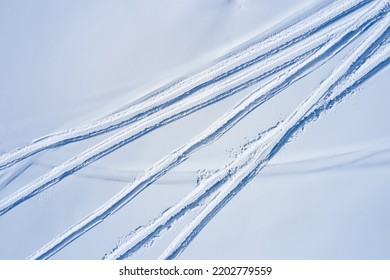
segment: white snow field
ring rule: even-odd
[[[286,0],[264,1],[249,0],[135,1],[0,1],[0,94],[0,259],[390,259],[390,124],[389,70],[390,56],[390,0]]]

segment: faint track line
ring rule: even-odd
[[[298,130],[308,123],[319,117],[321,113],[331,108],[335,103],[339,102],[346,96],[385,67],[390,64],[390,45],[380,46],[384,39],[379,36],[376,42],[377,43],[367,47],[369,40],[355,53],[351,56],[354,60],[357,54],[362,54],[355,62],[362,60],[360,64],[356,63],[354,69],[345,71],[351,73],[348,75],[340,76],[337,71],[325,82],[327,89],[326,91],[321,90],[323,86],[317,91],[318,94],[313,95],[302,104],[282,123],[254,145],[243,155],[244,159],[249,159],[248,163],[238,167],[234,165],[226,168],[230,170],[236,170],[231,174],[227,174],[228,178],[224,178],[225,183],[220,186],[220,189],[211,202],[179,233],[175,239],[161,255],[160,259],[173,259],[178,257],[187,247],[194,238],[215,215],[254,177],[262,170],[268,162],[288,141]],[[390,31],[389,26],[390,21],[388,16],[380,29],[375,32],[371,38],[375,38],[381,31],[383,36],[388,36]],[[335,86],[332,79],[337,77],[347,80]],[[373,45],[375,50],[371,56],[367,55]],[[346,63],[337,70],[343,69],[349,63]],[[366,52],[360,52],[367,46]],[[350,58],[348,62],[352,62]],[[226,173],[226,169],[222,172]]]
[[[337,21],[375,1],[373,0],[354,1],[337,1],[307,18],[300,21],[293,25],[288,27],[258,43],[257,43],[238,53],[223,60],[212,67],[198,74],[183,80],[163,90],[157,94],[152,96],[146,100],[129,108],[102,119],[80,127],[51,135],[43,137],[39,140],[27,146],[16,149],[0,156],[0,170],[5,169],[33,155],[45,150],[63,146],[70,143],[83,140],[98,135],[106,133],[130,124],[139,122],[143,118],[156,114],[161,110],[176,103],[185,98],[202,89],[229,77],[267,58],[287,49],[293,45],[311,36],[321,30],[328,27]]]
[[[252,93],[251,98],[247,98],[234,109],[237,111],[227,113],[222,120],[218,122],[211,128],[191,142],[162,160],[132,184],[114,197],[101,207],[92,213],[87,217],[72,227],[32,255],[30,258],[47,258],[59,251],[65,246],[101,222],[107,217],[111,215],[122,207],[140,191],[169,170],[184,160],[192,152],[201,146],[216,139],[244,116],[263,102],[267,98],[263,95],[258,93]],[[311,56],[312,60],[308,62],[300,62],[300,67],[295,66],[295,71],[290,69],[288,74],[282,75],[284,78],[275,79],[273,83],[271,82],[263,92],[272,91],[271,96],[282,90],[291,84],[294,80],[299,78],[308,69],[334,53],[367,28],[377,21],[381,19],[381,14],[375,14],[379,11],[375,10],[370,12],[373,14],[370,20],[370,13],[365,13],[366,18],[360,16],[360,24],[356,24],[355,29],[345,33],[342,39],[332,41],[334,45],[330,44],[327,49],[322,51],[322,56],[318,54]],[[243,108],[250,109],[246,111],[240,112]]]

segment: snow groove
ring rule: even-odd
[[[228,57],[215,65],[198,74],[180,81],[167,88],[162,89],[145,100],[130,107],[107,117],[83,126],[43,137],[24,147],[21,147],[0,156],[0,170],[4,170],[25,159],[42,151],[63,146],[73,142],[80,141],[121,128],[130,124],[136,124],[144,118],[158,114],[161,110],[171,106],[202,89],[226,79],[243,70],[252,66],[268,57],[272,57],[277,54],[286,50],[295,44],[330,26],[340,20],[360,9],[376,1],[373,0],[347,1],[339,0],[333,3],[326,8],[269,37],[262,41],[251,46],[246,49]]]
[[[271,76],[282,70],[286,73],[289,71],[287,68],[310,55],[311,51],[301,54],[297,54],[319,40],[321,45],[328,40],[326,34],[328,31],[332,35],[332,30],[324,29],[322,36],[312,38],[307,37],[308,42],[304,42],[295,49],[280,56],[270,57],[257,69],[251,69],[244,73],[236,79],[221,86],[217,85],[212,88],[215,90],[208,90],[182,100],[173,106],[168,106],[157,113],[145,118],[90,148],[56,167],[35,181],[0,201],[0,216],[4,214],[16,206],[57,183],[63,179],[101,158],[127,144],[162,126],[184,117],[193,112],[215,103],[223,98],[255,84],[267,77]],[[363,10],[350,20],[340,22],[341,28],[345,27],[349,21],[352,26],[356,22],[356,18],[368,18],[365,14],[367,10]],[[349,32],[347,37],[340,44],[342,45],[350,40],[349,36],[355,36]],[[376,17],[370,20],[379,20],[380,14]],[[267,65],[271,65],[273,67],[267,70]],[[339,28],[335,28],[335,33],[335,37]],[[290,58],[291,54],[298,56]],[[336,50],[341,46],[335,45]],[[254,78],[250,76],[258,74]],[[326,25],[326,27],[331,27],[331,25]],[[319,47],[315,46],[313,50]]]
[[[219,172],[226,173],[227,170],[235,172],[229,172],[224,179],[227,182],[221,186],[220,189],[211,202],[179,233],[175,239],[161,255],[160,259],[173,259],[178,257],[207,223],[255,176],[261,171],[268,162],[288,141],[294,134],[298,130],[314,119],[318,118],[321,113],[330,108],[390,63],[390,45],[384,43],[389,35],[390,29],[389,25],[390,21],[390,17],[388,15],[371,36],[360,46],[358,50],[327,79],[316,92],[303,103],[283,122],[279,126],[272,130],[244,153],[240,156],[248,162],[238,165],[234,162],[226,168]],[[214,185],[213,178],[211,178],[204,183],[210,188]],[[214,176],[221,178],[221,175],[217,173]],[[373,48],[377,51],[371,53]]]
[[[60,250],[65,246],[92,228],[117,211],[143,189],[183,161],[193,152],[203,146],[214,141],[246,115],[267,100],[313,69],[317,65],[333,55],[352,40],[377,23],[382,21],[382,17],[388,12],[382,2],[378,4],[368,11],[366,10],[347,26],[346,31],[331,38],[318,50],[309,53],[305,59],[292,65],[282,74],[274,79],[266,85],[253,92],[232,110],[227,113],[208,129],[181,148],[172,153],[151,168],[142,176],[105,204],[32,255],[30,258],[39,259],[48,258]],[[201,192],[195,195],[191,193],[185,200],[164,213],[164,219],[155,222],[136,239],[132,239],[125,247],[110,254],[106,258],[119,258],[130,253],[138,248],[157,231],[162,229],[166,223],[175,219],[188,208],[188,203],[197,203],[211,188],[206,189],[198,188]],[[233,169],[225,168],[223,172],[232,173],[235,169],[239,170],[241,165],[247,165],[248,157],[244,161],[237,163]],[[213,186],[222,185],[230,178],[213,177]],[[335,86],[340,81],[335,81],[331,84]],[[373,43],[371,49],[375,49]]]

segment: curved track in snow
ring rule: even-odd
[[[177,236],[160,257],[162,259],[173,259],[178,257],[207,223],[252,179],[262,170],[267,163],[287,142],[294,133],[308,122],[317,117],[323,111],[332,107],[334,103],[339,101],[390,63],[390,44],[383,48],[368,61],[363,69],[359,73],[353,74],[349,77],[349,81],[342,86],[333,91],[329,99],[324,98],[325,102],[320,102],[308,110],[303,115],[304,108],[299,112],[294,112],[296,116],[290,119],[298,119],[293,125],[285,126],[273,131],[272,140],[266,144],[254,146],[255,152],[252,148],[253,155],[250,156],[251,160],[243,169],[226,179],[227,183],[222,186],[221,189],[197,216],[194,220],[189,223]]]
[[[269,57],[273,57],[279,53],[287,50],[299,42],[307,38],[311,37],[318,32],[325,29],[340,20],[374,2],[373,0],[356,0],[352,1],[337,1],[312,15],[250,47],[221,61],[214,66],[196,75],[190,77],[178,82],[167,88],[163,89],[141,102],[121,111],[99,120],[73,129],[42,137],[31,144],[27,146],[18,148],[0,156],[0,170],[6,169],[23,160],[42,151],[63,146],[73,142],[84,140],[99,135],[106,133],[130,124],[136,124],[144,118],[158,114],[162,110],[175,104],[199,91],[226,79],[232,78],[235,74],[256,64]]]
[[[291,38],[287,38],[288,42],[301,41],[296,38],[305,38],[307,41],[297,45],[296,49],[288,50],[280,56],[280,52],[276,52],[275,56],[271,57],[258,67],[255,65],[236,79],[226,84],[218,85],[213,88],[215,90],[207,90],[184,99],[172,106],[168,106],[154,114],[147,117],[119,132],[109,137],[101,142],[61,164],[33,182],[23,187],[0,202],[0,216],[4,214],[16,206],[57,183],[72,174],[129,143],[160,127],[186,116],[205,107],[213,104],[224,98],[241,90],[250,87],[264,79],[284,70],[284,73],[288,73],[288,68],[302,60],[309,55],[314,50],[323,44],[328,40],[328,36],[336,36],[339,29],[348,26],[348,22],[352,26],[363,19],[369,19],[359,29],[363,29],[374,22],[380,19],[381,14],[374,17],[369,13],[371,5],[367,9],[363,9],[348,20],[337,22],[341,25],[334,29],[336,34],[332,34],[333,25],[334,21],[327,21],[321,29],[317,28],[313,34],[320,35],[317,37],[307,37],[306,34]],[[349,32],[344,36],[342,41],[336,43],[334,47],[323,57],[316,59],[313,65],[304,66],[302,73],[322,62],[333,53],[337,52],[339,48],[348,43],[355,36],[357,31],[353,32]],[[270,94],[265,99],[271,98],[275,94]],[[314,48],[310,50],[310,46],[314,43]],[[291,79],[287,84],[294,82]],[[344,18],[339,15],[337,18]],[[273,68],[268,69],[269,65]],[[318,34],[319,30],[323,32]],[[341,14],[345,13],[343,10]]]
[[[329,61],[343,49],[350,47],[350,54],[344,61],[338,62],[329,76],[301,103],[282,121],[262,133],[242,150],[237,157],[205,179],[201,180],[199,185],[175,204],[144,226],[139,228],[105,255],[103,259],[125,259],[145,248],[167,230],[176,227],[178,233],[160,255],[161,259],[176,259],[208,223],[229,201],[253,179],[299,130],[318,119],[320,115],[354,92],[364,83],[390,64],[390,0],[337,0],[317,10],[312,14],[250,45],[245,45],[207,69],[161,88],[128,107],[93,122],[54,134],[44,136],[28,145],[0,155],[0,176],[3,182],[0,186],[0,190],[12,184],[14,180],[33,164],[26,159],[45,150],[63,147],[71,143],[85,140],[98,135],[107,135],[105,139],[59,164],[43,175],[21,187],[0,201],[0,218],[16,207],[94,162],[155,130],[245,90],[249,92],[241,101],[218,118],[213,124],[184,144],[158,161],[106,202],[32,254],[28,259],[48,259],[121,209],[157,180],[185,161],[197,151],[215,142],[253,111]],[[184,225],[176,222],[190,217]],[[21,162],[15,169],[5,170]],[[196,215],[190,216],[195,209]]]
[[[232,126],[252,110],[288,86],[297,79],[301,77],[316,65],[335,53],[341,48],[369,28],[376,28],[378,21],[383,24],[382,17],[387,14],[387,10],[382,8],[385,6],[382,2],[368,10],[364,10],[361,14],[352,21],[350,26],[345,31],[329,40],[318,50],[311,52],[301,61],[295,63],[283,74],[277,77],[267,84],[251,94],[231,111],[226,114],[211,127],[186,145],[169,155],[150,169],[134,183],[117,195],[104,205],[92,213],[85,219],[69,229],[63,234],[48,244],[43,248],[30,257],[33,258],[48,258],[75,239],[99,223],[119,209],[144,188],[166,173],[170,169],[179,164],[191,153],[206,144],[214,141]],[[116,255],[120,257],[128,254],[133,250],[138,248],[143,245],[138,241],[152,236],[156,229],[160,230],[165,223],[160,221],[159,223],[154,223],[154,230],[145,231],[139,240],[132,239],[132,246],[127,244],[125,249],[121,249],[122,254]],[[331,84],[332,88],[337,86],[341,81],[350,76],[356,67],[362,65],[361,61],[357,60],[351,65],[349,70],[345,72],[339,71],[343,76]],[[375,51],[376,43],[371,43],[370,47],[365,52],[366,56]],[[193,196],[191,193],[190,197],[191,203],[202,197],[202,195]],[[227,181],[218,179],[215,179],[218,186]],[[234,168],[227,167],[224,172],[231,173]],[[181,205],[188,205],[188,201],[172,208],[180,209]],[[168,221],[172,220],[175,215],[168,217]],[[240,167],[244,163],[238,163]]]
[[[298,130],[307,123],[311,121],[324,111],[332,107],[334,103],[339,101],[383,68],[388,65],[390,54],[390,45],[385,43],[389,35],[389,16],[374,28],[375,29],[369,38],[341,65],[334,71],[330,77],[321,84],[317,91],[304,102],[283,122],[263,135],[259,140],[251,144],[250,148],[224,168],[214,174],[206,180],[184,199],[169,209],[159,218],[146,227],[133,234],[129,240],[120,245],[111,253],[106,256],[107,259],[118,259],[127,257],[145,245],[163,229],[170,225],[192,208],[198,206],[205,197],[216,194],[195,219],[187,225],[161,256],[168,259],[175,258],[187,247],[190,242],[207,223],[232,197],[256,175],[288,140]]]

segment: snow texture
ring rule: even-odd
[[[390,0],[276,1],[266,5],[261,1],[248,0],[182,1],[175,0],[168,4],[161,1],[121,1],[110,3],[105,1],[56,3],[40,1],[18,5],[9,1],[0,3],[1,66],[0,157],[0,259],[336,259],[386,259],[390,258],[389,194],[390,133],[388,124],[390,100],[387,94],[390,57]]]

